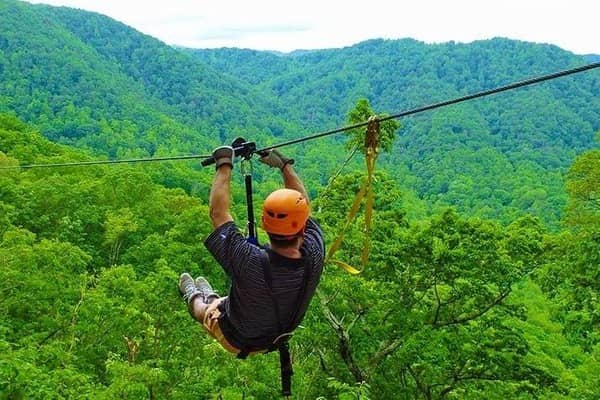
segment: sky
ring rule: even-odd
[[[464,42],[501,37],[539,43],[550,43],[577,54],[600,54],[600,2],[596,0],[374,0],[236,0],[156,0],[136,1],[114,0],[28,0],[28,2],[72,7],[102,13],[168,44],[194,48],[232,47],[286,52],[300,50],[347,47],[368,39],[390,39],[413,38],[427,43]]]

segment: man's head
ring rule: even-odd
[[[298,191],[291,189],[280,189],[271,193],[265,200],[263,204],[262,223],[262,227],[268,234],[272,244],[275,244],[281,247],[288,247],[285,245],[294,245],[303,234],[306,222],[310,214],[310,210],[306,198]]]

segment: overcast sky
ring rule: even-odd
[[[600,54],[600,2],[596,0],[417,0],[410,1],[390,0],[298,0],[294,1],[276,0],[171,0],[167,1],[83,0],[32,0],[28,2],[68,6],[102,13],[169,44],[197,48],[234,47],[287,52],[298,49],[317,49],[349,46],[368,39],[383,38],[387,39],[412,38],[430,43],[454,41],[464,42],[495,37],[502,37],[540,43],[550,43],[578,54]]]

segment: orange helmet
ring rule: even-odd
[[[271,193],[265,200],[263,204],[262,222],[262,226],[265,231],[269,233],[284,236],[290,236],[298,234],[304,227],[310,213],[310,210],[306,198],[298,191],[291,189],[280,189]]]

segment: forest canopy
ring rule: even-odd
[[[213,148],[241,136],[263,147],[364,120],[460,96],[585,63],[585,59],[556,47],[499,38],[467,44],[426,44],[413,40],[371,40],[347,48],[283,54],[237,49],[204,50],[173,48],[103,15],[7,0],[0,4],[0,399],[266,399],[279,397],[279,361],[275,353],[240,361],[228,355],[192,321],[177,292],[177,279],[182,270],[207,277],[219,293],[226,293],[228,280],[202,244],[212,230],[207,203],[214,169],[201,167],[199,160],[28,168],[18,166],[211,153]],[[600,394],[600,207],[598,189],[600,185],[600,76],[597,70],[383,124],[382,143],[372,182],[374,197],[369,262],[357,277],[328,264],[306,317],[290,343],[294,361],[294,394],[303,399],[597,399]],[[364,128],[283,148],[306,183],[313,201],[313,213],[331,243],[343,224],[354,197],[365,180]],[[336,257],[357,267],[365,243],[363,207],[350,224]],[[259,210],[265,195],[281,185],[278,176],[257,162],[253,169],[255,209]],[[231,208],[238,225],[245,226],[246,208],[242,171],[236,162]]]

